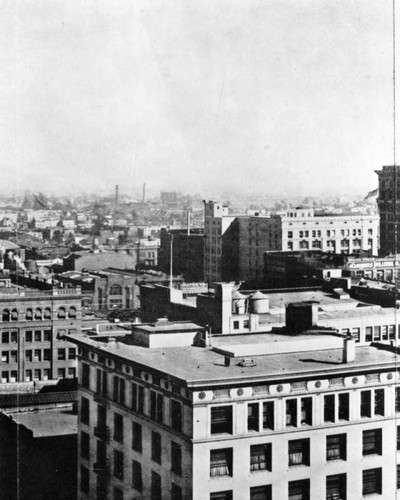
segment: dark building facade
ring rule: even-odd
[[[377,201],[379,210],[380,220],[380,224],[379,228],[380,234],[380,255],[384,256],[393,253],[399,253],[400,249],[400,241],[398,237],[395,237],[395,230],[400,221],[400,208],[399,204],[400,186],[400,165],[383,166],[381,170],[374,171],[378,174],[379,188],[379,193]]]

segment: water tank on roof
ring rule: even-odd
[[[257,291],[251,295],[249,300],[250,302],[250,311],[256,314],[260,314],[269,313],[269,298],[265,295],[259,291]]]
[[[232,294],[232,307],[233,313],[240,314],[245,314],[246,312],[246,296],[242,294],[236,290]]]

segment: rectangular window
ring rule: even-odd
[[[224,433],[232,434],[233,429],[232,424],[232,405],[228,406],[220,406],[211,408],[211,434],[215,434]]]
[[[161,441],[161,436],[160,434],[153,431],[152,433],[151,452],[151,456],[152,460],[160,464],[161,464],[161,456],[162,452]]]
[[[61,379],[65,378],[66,374],[66,372],[65,368],[59,368],[57,371],[57,377]]]
[[[388,330],[388,326],[387,325],[383,325],[382,328],[382,340],[388,340],[389,338]]]
[[[248,404],[247,427],[250,432],[251,431],[259,431],[259,404],[257,403]]]
[[[123,416],[117,413],[114,413],[114,440],[120,443],[123,443]]]
[[[338,416],[339,420],[344,420],[348,421],[349,419],[349,393],[340,393],[338,396]]]
[[[33,358],[33,354],[32,350],[26,350],[25,353],[25,358],[27,362],[32,362]]]
[[[80,456],[85,459],[89,461],[90,453],[90,435],[85,432],[81,431],[80,438]]]
[[[326,437],[326,461],[337,460],[346,460],[346,434],[340,434],[336,435],[331,435]]]
[[[396,470],[397,476],[396,481],[397,489],[400,489],[400,465],[397,465],[397,469]]]
[[[182,432],[182,404],[179,402],[175,400],[171,399],[171,426],[175,431]]]
[[[375,415],[377,415],[384,416],[385,412],[384,413],[385,400],[384,395],[385,397],[385,390],[383,389],[376,389],[374,392],[374,398],[375,396],[374,403],[374,411]]]
[[[114,376],[113,379],[113,400],[118,403],[122,405],[126,404],[125,403],[125,381],[122,377]]]
[[[41,342],[42,332],[40,330],[36,330],[34,333],[34,338],[35,342]]]
[[[117,450],[114,450],[114,476],[118,479],[123,480],[124,464],[124,460],[123,453]]]
[[[271,471],[271,455],[272,457],[271,449],[271,445],[269,442],[268,444],[254,445],[250,446],[250,471],[266,470]]]
[[[2,343],[4,343],[8,344],[9,342],[9,332],[2,332]]]
[[[50,349],[44,349],[43,352],[43,360],[46,361],[50,361],[51,357],[51,353]]]
[[[210,496],[210,500],[232,500],[233,496],[232,490],[228,490],[230,491],[224,491],[211,493]]]
[[[310,481],[308,478],[303,480],[293,481],[289,482],[289,500],[310,500]]]
[[[373,429],[369,430],[363,431],[363,455],[368,455],[375,454],[382,455],[382,429]]]
[[[25,334],[25,342],[29,343],[32,342],[33,336],[33,332],[31,331],[26,331]]]
[[[141,492],[143,487],[142,482],[142,470],[141,463],[138,462],[134,460],[132,462],[132,487],[138,491]]]
[[[154,391],[150,391],[150,417],[155,421],[161,423],[163,422],[163,395]]]
[[[263,429],[269,429],[274,430],[274,404],[273,400],[268,402],[264,402],[263,405]]]
[[[379,341],[381,337],[381,335],[380,326],[374,326],[373,329],[373,340],[375,341]]]
[[[171,500],[183,500],[182,492],[182,488],[176,484],[172,482],[171,485]]]
[[[326,481],[326,500],[346,500],[346,474],[339,474],[327,476]]]
[[[107,397],[108,395],[108,373],[100,369],[96,369],[96,390],[97,394],[102,395],[100,396]]]
[[[44,333],[44,341],[47,342],[51,341],[51,330],[45,330]]]
[[[250,500],[272,500],[271,485],[264,485],[266,486],[262,486],[252,487],[250,489]]]
[[[397,426],[397,450],[400,450],[400,426]]]
[[[395,410],[396,412],[400,412],[400,387],[396,387],[395,390]]]
[[[289,441],[288,447],[289,455],[289,466],[304,465],[310,465],[310,459],[309,452],[310,448],[309,444],[309,439],[301,439],[297,440]]]
[[[360,413],[361,417],[371,417],[371,391],[361,391],[361,396]]]
[[[382,470],[383,469],[379,468],[364,470],[362,474],[362,494],[367,495],[376,493],[377,494],[382,494]]]
[[[153,470],[151,473],[151,500],[162,500],[162,491],[161,476],[155,472]]]
[[[135,422],[132,422],[132,449],[140,453],[142,452],[142,427],[139,423]]]
[[[18,352],[16,351],[10,351],[10,363],[17,363],[18,357]]]
[[[306,398],[301,398],[301,425],[312,425],[312,400],[311,396]]]
[[[135,383],[132,383],[132,409],[138,413],[143,414],[144,410],[144,387]]]
[[[371,327],[366,327],[365,332],[365,341],[368,342],[372,342],[372,334],[373,328]]]
[[[179,444],[172,441],[171,444],[171,471],[176,474],[180,476],[182,475],[182,449],[180,445]]]
[[[69,360],[73,360],[76,359],[76,349],[74,348],[68,348],[68,358]]]
[[[290,400],[286,400],[286,425],[288,426],[297,427],[297,401],[296,399],[292,399]]]
[[[58,360],[66,360],[66,352],[65,348],[59,348],[58,351]]]
[[[35,349],[34,352],[34,356],[33,358],[34,362],[40,362],[41,360],[41,350],[39,349]]]
[[[395,325],[389,325],[389,339],[395,339]]]
[[[335,422],[335,395],[328,395],[324,396],[324,421],[327,422]]]
[[[90,367],[88,364],[84,363],[82,363],[82,386],[85,388],[90,388]]]
[[[1,362],[3,363],[7,363],[8,365],[9,361],[9,352],[7,351],[2,351],[1,356]]]
[[[240,325],[239,322],[240,321],[233,321],[233,329],[238,330]]]
[[[232,448],[226,448],[228,449],[210,450],[210,477],[223,476],[232,476]]]

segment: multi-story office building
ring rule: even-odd
[[[379,190],[378,198],[377,200],[380,218],[380,254],[384,256],[392,253],[396,253],[400,252],[400,240],[395,232],[400,221],[400,167],[399,165],[383,166],[381,170],[374,171],[378,174]]]
[[[76,376],[76,347],[60,338],[68,333],[81,333],[81,289],[68,289],[34,290],[12,285],[9,279],[0,279],[0,322],[1,378],[0,391],[12,391],[14,383],[49,381],[68,377],[72,378]]]
[[[79,435],[78,496],[80,500],[105,498],[147,500],[350,500],[361,498],[394,499],[400,483],[399,436],[400,395],[397,348],[384,341],[356,347],[353,340],[329,330],[305,334],[289,331],[280,335],[225,337],[222,345],[210,347],[208,338],[193,325],[179,329],[176,324],[160,326],[141,327],[126,336],[112,339],[71,336],[79,347]],[[155,347],[144,340],[148,334],[161,337]]]
[[[371,255],[376,255],[378,251],[378,227],[379,217],[375,215],[317,215],[312,208],[291,209],[286,214],[267,215],[228,215],[227,208],[218,203],[209,202],[205,204],[205,274],[207,282],[224,281],[236,279],[258,283],[262,281],[264,251],[291,251],[320,250],[327,252],[343,254],[353,254],[367,252]]]

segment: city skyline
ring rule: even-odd
[[[59,193],[108,190],[117,183],[123,192],[139,190],[144,181],[154,191],[170,189],[209,196],[222,191],[289,196],[365,193],[378,186],[374,170],[393,163],[392,112],[392,2],[330,1],[250,1],[245,4],[230,0],[218,2],[203,1],[143,2],[67,2],[43,0],[38,4],[5,2],[1,33],[2,61],[6,77],[0,85],[3,118],[0,123],[3,190],[13,192],[28,189]]]

